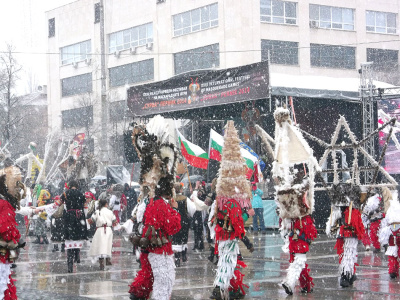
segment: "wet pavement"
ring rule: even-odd
[[[357,273],[358,279],[351,288],[344,289],[339,286],[338,275],[338,261],[336,252],[333,248],[335,241],[329,239],[322,233],[311,246],[311,250],[307,256],[315,286],[313,294],[301,295],[297,286],[294,296],[287,296],[279,284],[285,276],[288,265],[288,255],[281,252],[282,241],[278,233],[271,231],[266,235],[247,234],[254,243],[255,250],[251,255],[240,242],[242,255],[248,267],[243,270],[245,275],[244,282],[249,286],[246,299],[386,299],[400,299],[400,279],[390,279],[387,269],[387,259],[383,253],[366,252],[360,241]],[[33,237],[27,237],[28,242],[25,250],[21,250],[21,256],[14,270],[19,299],[129,299],[128,287],[138,269],[138,265],[131,250],[131,244],[121,236],[114,236],[112,266],[107,266],[105,271],[99,271],[98,264],[92,264],[87,255],[89,247],[85,247],[81,252],[81,263],[74,266],[74,273],[67,273],[66,253],[51,252],[52,245],[36,245],[31,243]],[[188,262],[176,269],[176,280],[171,299],[179,300],[190,299],[208,299],[212,289],[212,285],[216,266],[207,260],[208,251],[195,253],[191,249],[194,242],[189,242]]]

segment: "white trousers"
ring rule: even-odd
[[[357,248],[358,242],[357,238],[351,237],[349,238],[344,238],[344,246],[341,263],[340,262],[339,270],[340,274],[344,274],[350,276],[354,275],[354,264],[357,263],[357,253],[358,255]]]
[[[156,300],[169,300],[172,293],[172,289],[175,281],[175,265],[173,255],[169,255],[149,253],[148,258],[152,269],[154,280],[153,285],[153,289],[151,299]]]

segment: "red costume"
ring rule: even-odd
[[[9,243],[18,244],[20,238],[20,234],[17,228],[17,224],[15,220],[15,210],[9,202],[0,198],[0,233],[1,241]],[[0,247],[0,292],[4,293],[4,300],[12,300],[17,299],[16,288],[14,284],[14,280],[11,277],[11,272],[10,265],[13,261],[11,257],[11,253],[9,249],[4,247]]]
[[[239,252],[238,239],[242,239],[245,234],[244,223],[244,219],[248,219],[248,213],[242,213],[242,209],[237,201],[233,199],[228,199],[222,206],[222,210],[218,210],[215,231],[215,254],[219,254],[220,258],[218,264],[217,276],[213,284],[218,288],[213,291],[213,295],[217,299],[221,299],[220,291],[222,291],[233,296],[240,294],[245,295],[245,293],[243,286],[249,287],[243,283],[244,274],[240,272],[240,267],[245,268],[246,264],[238,258]],[[220,270],[222,267],[229,274],[231,274],[224,277]],[[227,262],[231,262],[231,265],[226,265],[222,262]],[[215,222],[214,218],[212,218],[211,223]],[[228,257],[231,259],[224,259]],[[229,273],[231,270],[232,274]]]
[[[358,257],[357,249],[358,241],[363,239],[365,232],[364,226],[361,217],[361,212],[357,209],[353,208],[351,212],[351,218],[349,221],[349,207],[341,207],[342,213],[342,217],[338,220],[340,225],[336,244],[335,248],[339,257],[339,269],[341,276],[340,285],[343,287],[347,287],[353,284],[356,278],[355,276],[357,263],[357,255]]]
[[[171,236],[179,231],[181,227],[180,222],[181,217],[178,212],[174,209],[161,197],[156,197],[151,199],[144,214],[144,225],[142,237],[151,240],[155,237],[161,241],[164,241],[162,245],[156,246],[151,244],[142,250],[140,259],[141,263],[141,268],[130,287],[129,293],[133,294],[138,298],[148,299],[152,290],[153,294],[153,299],[162,299],[154,294],[161,294],[165,290],[153,290],[153,284],[156,284],[157,276],[169,276],[175,278],[174,264],[172,256],[173,254],[171,240]],[[153,253],[160,256],[158,257],[170,257],[172,262],[173,268],[172,270],[154,270],[155,266],[150,259]],[[166,288],[170,288],[172,292],[172,284],[171,286],[166,282],[163,283]],[[171,278],[160,278],[162,280],[169,279]],[[154,289],[160,288],[158,284]]]

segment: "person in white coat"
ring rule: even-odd
[[[113,238],[113,234],[112,227],[118,225],[116,217],[112,211],[108,209],[108,205],[107,200],[103,199],[99,201],[99,205],[97,210],[95,211],[90,219],[88,219],[89,223],[93,223],[96,225],[96,229],[89,252],[89,256],[92,257],[92,261],[98,260],[100,265],[100,270],[105,270],[104,259],[106,260],[106,265],[111,265],[112,245]]]

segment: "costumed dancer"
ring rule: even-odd
[[[140,246],[141,250],[140,258],[141,268],[130,287],[130,299],[149,299],[166,300],[170,299],[175,278],[175,267],[171,242],[172,238],[181,228],[180,222],[181,218],[177,211],[178,203],[174,200],[175,194],[174,188],[176,163],[177,156],[175,145],[169,142],[168,126],[163,117],[157,116],[150,120],[148,124],[135,126],[133,133],[133,142],[141,161],[141,172],[139,180],[141,187],[141,192],[137,211],[138,219],[143,217],[141,227],[132,234],[131,241],[136,246]]]
[[[100,270],[104,270],[105,268],[104,260],[106,260],[106,265],[112,265],[111,261],[112,249],[113,234],[112,227],[119,225],[113,212],[108,209],[108,204],[105,199],[99,201],[98,209],[92,214],[92,216],[88,219],[88,223],[95,224],[96,231],[94,235],[93,240],[89,252],[89,256],[92,257],[92,262],[99,261]]]
[[[178,204],[177,210],[181,217],[181,227],[180,231],[173,235],[172,248],[174,252],[175,260],[175,266],[180,267],[182,258],[182,262],[187,262],[187,248],[188,238],[190,226],[190,219],[196,211],[196,207],[192,200],[191,200],[183,194],[183,183],[175,183],[175,190],[176,196],[175,200]]]
[[[209,245],[210,255],[208,256],[208,260],[213,263],[216,264],[218,263],[218,257],[215,253],[215,246],[214,248],[215,242],[215,231],[213,227],[213,230],[210,229],[211,221],[214,215],[215,207],[216,191],[217,177],[212,180],[211,186],[211,190],[207,195],[205,202],[205,203],[209,208],[208,207],[207,218],[207,240]],[[216,261],[214,263],[214,261],[215,256],[216,257]]]
[[[335,248],[339,257],[339,264],[340,284],[343,287],[348,287],[352,285],[357,278],[356,275],[356,271],[358,251],[357,250],[358,240],[362,240],[365,233],[365,231],[360,212],[360,206],[363,193],[360,186],[350,183],[343,183],[333,184],[330,191],[332,202],[331,213],[326,226],[326,232],[328,236],[333,236],[337,238]]]
[[[47,213],[43,210],[38,216],[35,226],[35,234],[37,238],[37,239],[34,243],[44,244],[44,243],[48,244],[49,243],[47,238],[46,229]],[[38,207],[44,206],[49,204],[49,201],[51,198],[50,192],[44,189],[41,189],[37,204]]]
[[[379,242],[387,249],[385,253],[388,257],[388,273],[392,279],[399,277],[399,269],[400,247],[400,204],[398,200],[398,195],[397,191],[391,191],[386,187],[382,189],[382,195],[384,202],[384,210],[386,215],[381,224],[381,228],[379,232]]]
[[[211,220],[212,228],[215,232],[215,252],[219,255],[218,266],[214,283],[214,289],[210,298],[219,300],[224,299],[242,299],[245,295],[243,280],[244,275],[240,271],[240,267],[245,268],[245,263],[240,259],[239,242],[245,235],[244,223],[249,215],[243,211],[251,206],[251,194],[250,183],[246,178],[246,166],[240,152],[240,139],[232,121],[228,121],[226,127],[224,138],[224,150],[222,154],[221,165],[216,187],[216,201],[214,214]]]
[[[54,196],[54,204],[58,205],[55,211],[51,216],[51,240],[54,246],[52,252],[60,251],[59,250],[59,244],[61,244],[61,252],[65,252],[65,243],[64,245],[65,240],[64,238],[65,228],[63,216],[64,210],[64,206],[61,202],[61,200],[60,196],[56,196],[55,198]]]
[[[22,176],[19,168],[7,163],[6,167],[0,171],[0,299],[11,300],[17,299],[17,290],[14,281],[11,277],[12,273],[11,266],[18,257],[19,251],[18,249],[24,247],[25,243],[21,244],[20,240],[21,236],[17,228],[17,224],[15,218],[16,214],[15,211],[20,209],[20,205],[19,203],[22,195],[21,191],[26,189],[22,183]]]
[[[77,181],[73,180],[68,183],[68,190],[61,195],[61,200],[64,205],[65,238],[65,247],[67,250],[67,256],[68,272],[73,273],[73,262],[80,263],[80,250],[87,239],[87,226],[84,211],[85,196],[79,189],[79,185]]]
[[[383,203],[382,199],[379,194],[375,194],[367,199],[366,203],[362,210],[362,218],[365,229],[365,234],[370,240],[372,244],[375,249],[374,252],[379,253],[381,249],[381,246],[379,242],[378,231],[379,233],[381,221],[385,216],[383,209]],[[369,240],[364,236],[363,241],[364,246],[364,241]]]
[[[277,108],[274,113],[274,117],[276,122],[275,129],[275,148],[273,168],[273,177],[275,184],[277,209],[281,221],[280,226],[281,236],[285,239],[285,244],[282,248],[284,252],[289,253],[290,256],[289,261],[290,263],[286,277],[282,283],[282,286],[287,294],[292,295],[298,279],[300,283],[301,292],[310,293],[314,285],[313,279],[310,275],[310,270],[306,261],[306,255],[309,250],[309,246],[313,240],[317,237],[317,232],[311,215],[314,209],[314,182],[315,170],[319,170],[318,164],[313,156],[313,152],[303,137],[299,129],[291,124],[290,115],[288,110],[284,108]]]

